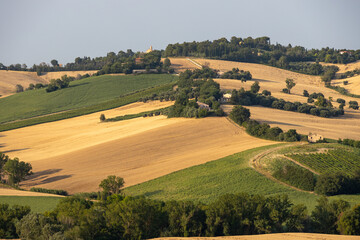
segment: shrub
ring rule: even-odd
[[[47,193],[52,194],[67,196],[68,196],[68,195],[67,191],[63,190],[50,189],[40,188],[32,187],[30,190],[30,191],[35,192]]]
[[[344,104],[345,106],[346,101],[343,99],[339,98],[335,101],[337,101],[337,103]]]
[[[100,121],[102,122],[106,120],[106,118],[104,114],[101,114],[100,117]]]
[[[303,92],[303,96],[308,97],[309,97],[309,94],[307,90],[304,90]]]
[[[263,95],[267,96],[271,96],[271,92],[267,90],[263,90],[262,93]]]
[[[344,85],[348,85],[348,81],[346,80],[344,81],[343,82]]]
[[[23,86],[19,84],[17,84],[15,88],[17,94],[18,93],[25,91],[24,90]]]
[[[287,88],[283,88],[282,91],[284,93],[285,93],[289,94],[289,90]]]
[[[325,117],[326,118],[330,117],[330,112],[327,110],[320,110],[319,116],[321,117]]]

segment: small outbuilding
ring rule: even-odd
[[[324,140],[324,137],[322,135],[314,133],[313,135],[313,133],[309,133],[308,138],[308,142],[312,143],[316,143],[316,142]]]
[[[210,106],[207,104],[197,101],[197,103],[200,109],[205,109],[209,111],[210,111]]]
[[[219,100],[223,103],[227,103],[230,102],[232,95],[231,93],[226,93],[224,95],[223,93],[223,97]]]

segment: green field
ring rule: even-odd
[[[142,75],[122,75],[114,76],[106,75],[82,79],[71,82],[69,87],[64,89],[48,93],[43,89],[28,91],[0,99],[0,123],[29,118],[37,116],[86,107],[109,101],[122,96],[152,87],[174,82],[178,77],[166,74],[144,74]]]
[[[190,200],[208,203],[212,202],[221,195],[228,193],[237,193],[244,192],[252,194],[260,194],[268,196],[276,194],[287,194],[294,203],[304,203],[311,211],[316,204],[316,199],[320,196],[304,192],[300,192],[272,181],[257,172],[249,166],[249,160],[254,156],[262,151],[280,145],[273,145],[249,150],[239,153],[214,161],[179,171],[144,183],[129,187],[124,190],[126,195],[143,195],[153,199],[166,200]],[[346,200],[353,204],[360,203],[360,196],[351,195],[353,196],[345,196]],[[343,198],[340,195],[332,198]]]
[[[326,145],[322,144],[323,145],[317,145],[319,149],[325,147],[329,150],[323,153],[305,153],[287,154],[285,155],[307,166],[320,173],[325,173],[342,172],[350,176],[354,174],[355,172],[360,170],[360,149],[358,149],[338,144],[330,144]],[[303,152],[307,151],[307,147],[303,147]]]
[[[52,197],[32,196],[0,196],[0,203],[6,203],[10,205],[15,205],[30,206],[31,210],[34,212],[43,213],[43,212],[53,210],[61,199],[60,197]]]

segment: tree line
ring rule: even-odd
[[[210,204],[190,201],[164,201],[152,200],[141,196],[139,197],[124,196],[121,191],[125,180],[116,176],[109,176],[98,185],[103,189],[101,200],[94,202],[75,196],[62,198],[54,210],[42,214],[30,212],[30,208],[16,206],[10,207],[6,204],[0,204],[0,211],[4,220],[0,226],[0,237],[5,238],[40,239],[142,239],[161,237],[187,237],[243,235],[288,232],[308,232],[338,234],[360,234],[359,222],[360,216],[360,205],[351,208],[348,202],[341,200],[330,201],[323,196],[319,199],[315,208],[310,214],[303,204],[293,204],[286,195],[276,195],[272,196],[252,195],[246,193],[228,194],[222,195]]]

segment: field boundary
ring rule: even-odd
[[[313,193],[315,192],[303,190],[286,183],[279,180],[275,178],[268,172],[262,169],[262,164],[261,166],[260,160],[265,156],[273,152],[286,147],[297,145],[299,144],[297,144],[291,143],[293,144],[288,144],[281,146],[269,149],[256,155],[252,158],[251,158],[249,162],[249,166],[259,173],[272,181],[283,185],[298,191],[304,192],[317,195],[317,194]],[[297,164],[299,163],[293,162]],[[305,143],[300,143],[303,144]]]

